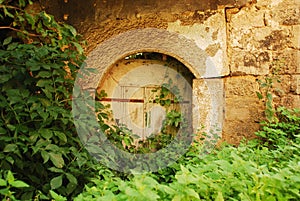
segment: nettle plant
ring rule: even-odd
[[[94,162],[82,146],[76,132],[73,122],[71,111],[71,96],[76,72],[85,58],[82,47],[84,43],[74,28],[69,25],[56,22],[53,16],[49,15],[44,11],[37,13],[27,11],[26,6],[33,3],[29,0],[9,1],[0,0],[1,36],[4,36],[0,43],[0,127],[0,166],[1,174],[8,175],[10,171],[14,174],[15,178],[29,184],[20,186],[21,190],[14,189],[15,185],[10,185],[12,191],[16,190],[14,196],[23,200],[38,199],[44,199],[49,200],[54,191],[64,196],[69,197],[80,192],[90,175],[94,175]],[[4,192],[0,190],[0,194],[7,196]]]

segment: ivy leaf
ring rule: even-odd
[[[6,8],[7,7],[2,7],[5,15],[6,16],[13,18],[14,18],[14,15],[13,15],[9,12],[8,11]]]
[[[58,137],[63,143],[66,143],[67,142],[67,138],[65,134],[62,132],[58,131],[54,131],[54,135]]]
[[[6,178],[6,180],[7,180],[10,185],[15,179],[11,171],[8,171]]]
[[[6,145],[3,151],[4,152],[13,152],[17,150],[18,148],[19,147],[15,144],[9,144],[7,145]]]
[[[45,79],[41,79],[37,82],[36,86],[40,87],[44,87],[51,84],[51,80]]]
[[[52,168],[48,168],[49,171],[57,173],[62,173],[65,172],[61,169],[59,169],[55,167],[50,167]]]
[[[217,196],[215,200],[216,201],[224,201],[223,194],[222,196],[222,192],[219,191]]]
[[[48,140],[53,136],[53,132],[49,129],[40,129],[39,133],[40,132],[42,136],[43,137],[47,140]]]
[[[3,41],[3,45],[8,45],[10,42],[11,44],[12,38],[11,36],[7,38]]]
[[[28,68],[29,66],[30,71],[36,71],[40,70],[40,66],[41,68],[40,64],[32,59],[29,60],[25,62],[27,63],[25,63]]]
[[[29,187],[30,186],[26,183],[22,181],[16,180],[18,181],[14,181],[11,183],[10,184],[12,187],[19,188]]]
[[[19,44],[16,42],[12,42],[14,43],[9,44],[7,48],[8,52],[9,51],[16,49],[16,48]]]
[[[49,160],[50,156],[49,156],[48,152],[47,152],[43,150],[41,151],[41,155],[44,161],[43,163],[45,163]]]
[[[64,197],[60,195],[59,195],[53,191],[51,190],[50,189],[50,193],[52,197],[55,201],[65,201],[68,200]]]
[[[48,78],[52,76],[52,73],[48,71],[40,71],[37,76],[38,77],[44,78]]]
[[[50,181],[51,190],[52,189],[56,189],[60,187],[61,187],[62,183],[62,175],[59,176],[55,177]]]
[[[72,44],[75,46],[79,54],[82,54],[84,50],[83,49],[81,45],[79,43],[73,42]]]
[[[64,161],[61,154],[50,152],[49,155],[50,159],[54,165],[58,168],[62,168],[64,165]]]
[[[77,185],[77,181],[76,177],[69,173],[66,173],[66,175],[67,179],[71,182],[70,183]]]
[[[67,28],[71,33],[73,37],[74,35],[74,38],[77,34],[76,29],[73,27],[67,24],[65,24],[64,27]]]
[[[0,186],[6,186],[7,184],[7,183],[4,179],[0,179]]]
[[[19,3],[20,7],[24,7],[26,4],[27,3],[23,0],[19,0]]]
[[[25,13],[25,16],[27,21],[31,26],[32,29],[36,28],[35,27],[35,21],[32,15],[31,15],[27,13]]]

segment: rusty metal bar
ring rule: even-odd
[[[126,102],[139,103],[143,103],[146,101],[142,99],[132,99],[116,98],[102,98],[100,99],[95,99],[98,101],[114,102]],[[173,100],[171,100],[172,105],[173,104],[175,103],[184,104],[189,104],[190,102],[191,101],[186,101],[176,102]]]

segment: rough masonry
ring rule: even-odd
[[[256,93],[259,89],[258,80],[278,74],[281,83],[274,83],[274,100],[276,105],[283,105],[290,108],[300,108],[300,0],[294,0],[205,0],[167,1],[151,0],[147,1],[137,0],[87,0],[83,1],[75,0],[42,0],[40,5],[53,14],[57,19],[68,22],[75,26],[88,42],[86,53],[92,55],[98,44],[101,44],[111,38],[131,30],[149,28],[155,28],[179,35],[195,43],[196,47],[205,53],[208,59],[204,63],[205,73],[198,73],[190,66],[190,70],[195,76],[193,87],[194,98],[200,107],[205,108],[203,93],[206,89],[202,81],[209,83],[209,88],[215,92],[211,95],[223,100],[218,103],[218,118],[222,125],[222,139],[233,144],[237,144],[244,138],[254,138],[254,133],[259,127],[259,123],[263,118],[264,103],[256,97]],[[200,110],[193,110],[194,114]]]

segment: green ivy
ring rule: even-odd
[[[83,148],[77,135],[73,122],[71,111],[72,90],[76,73],[85,58],[82,46],[84,42],[72,26],[56,22],[54,17],[45,12],[33,13],[25,9],[32,1],[23,0],[15,1],[1,1],[0,2],[0,16],[5,24],[1,25],[0,28],[7,37],[0,41],[0,109],[0,167],[1,171],[11,170],[16,178],[25,182],[30,186],[15,192],[14,196],[22,200],[39,199],[49,200],[55,192],[69,198],[80,192],[91,176],[95,171],[94,167],[95,163]]]

